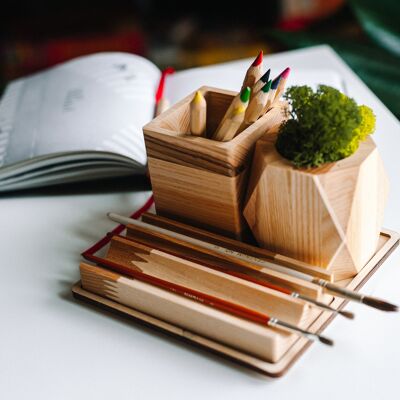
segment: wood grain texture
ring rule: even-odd
[[[221,173],[227,176],[234,176],[246,165],[251,157],[255,143],[264,133],[276,131],[284,117],[282,109],[286,104],[280,103],[248,128],[229,142],[221,142],[209,139],[210,134],[215,131],[221,119],[236,93],[229,91],[202,86],[201,90],[207,102],[207,137],[194,137],[189,135],[190,109],[190,103],[194,95],[192,94],[174,105],[158,117],[143,127],[147,153],[150,157],[161,158],[163,154],[174,157],[178,164],[183,155],[185,162],[202,169],[204,160],[210,164],[208,170]],[[155,143],[164,149],[160,153],[160,147],[152,149]],[[223,166],[223,173],[219,170]],[[212,169],[215,164],[217,169]]]
[[[170,108],[143,128],[144,132],[150,174],[156,207],[159,214],[173,218],[239,239],[243,238],[247,229],[243,214],[243,202],[247,184],[247,172],[257,139],[266,133],[275,131],[285,117],[282,111],[283,103],[279,104],[229,142],[220,142],[209,138],[216,128],[236,93],[207,87],[199,88],[207,102],[207,137],[197,137],[189,135],[190,127],[190,106],[194,94],[187,97]]]
[[[202,335],[259,357],[272,362],[277,360],[281,357],[288,346],[297,340],[297,336],[278,329],[263,326],[209,307],[189,299],[140,281],[119,275],[118,280],[108,281],[108,271],[104,268],[81,263],[80,269],[84,272],[81,282],[84,289],[123,305],[168,322],[184,330],[188,330],[198,335]],[[96,289],[95,282],[105,281],[108,286],[112,287],[112,292],[104,293],[102,284]]]
[[[290,296],[222,272],[165,252],[147,247],[149,254],[138,249],[138,244],[130,240],[120,237],[113,237],[106,258],[123,265],[131,268],[135,267],[145,274],[157,277],[166,281],[198,291],[245,307],[268,315],[276,317],[296,325],[304,325],[309,319],[311,306],[301,300],[297,300]]]
[[[166,236],[128,226],[126,233],[127,237],[142,241],[146,244],[165,251],[169,251],[182,256],[188,257],[192,260],[207,265],[214,265],[220,268],[245,274],[256,279],[272,283],[292,291],[296,291],[306,296],[316,300],[326,302],[328,305],[332,300],[332,296],[323,293],[322,287],[316,285],[282,273],[264,269],[256,265],[251,264],[245,261],[236,259],[232,257],[227,257],[215,252],[198,247],[176,239],[172,240]],[[266,260],[274,262],[278,255],[263,249],[197,228],[151,213],[145,213],[142,217],[144,222],[154,225],[201,240],[221,246],[234,251],[237,251]],[[288,259],[286,263],[280,263],[286,266],[292,267],[297,261]]]
[[[229,177],[204,170],[197,169],[155,158],[149,157],[148,161],[156,209],[159,214],[224,234],[238,239],[242,238],[246,226],[242,212],[247,180],[247,169],[234,177]]]
[[[285,351],[279,350],[283,353],[275,362],[266,360],[241,349],[210,337],[207,333],[203,335],[184,328],[174,322],[154,316],[138,308],[125,306],[111,299],[84,289],[79,281],[72,289],[73,293],[76,298],[96,305],[118,314],[125,316],[203,348],[216,353],[255,370],[263,374],[274,377],[279,377],[285,374],[290,368],[310,346],[311,342],[301,338],[294,341],[292,345],[288,343],[282,345],[288,347]],[[339,282],[343,286],[353,290],[359,290],[382,264],[398,245],[399,241],[399,235],[393,231],[383,230],[380,236],[377,251],[360,272],[352,279]],[[310,331],[321,333],[334,318],[329,312],[322,312],[309,326]],[[336,298],[331,305],[340,310],[347,303],[344,299]]]
[[[259,245],[280,254],[324,268],[331,274],[333,280],[345,279],[355,275],[375,252],[383,219],[383,211],[387,195],[387,181],[377,149],[371,138],[360,144],[358,151],[348,158],[310,170],[294,168],[292,164],[277,153],[274,145],[275,136],[266,137],[257,144],[244,212],[245,217]]]

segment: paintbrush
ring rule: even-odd
[[[161,246],[155,240],[152,244],[153,248],[178,257],[194,262],[199,263],[208,268],[219,271],[262,286],[278,291],[294,298],[300,299],[313,305],[321,309],[340,315],[349,319],[354,319],[354,315],[352,312],[341,310],[337,310],[326,304],[318,301],[294,291],[284,288],[266,281],[257,279],[244,273],[230,270],[210,263],[205,261],[200,261],[195,257],[194,257],[189,254],[182,254],[182,252],[175,251],[172,249]],[[147,242],[142,240],[139,236],[134,238],[124,237],[126,239],[142,244],[147,245]],[[151,230],[144,229],[145,232],[151,235]]]
[[[318,339],[321,343],[332,346],[334,343],[331,339],[310,331],[302,329],[294,325],[240,305],[196,290],[144,273],[139,268],[134,266],[134,268],[125,266],[110,260],[101,259],[99,264],[106,267],[111,270],[128,277],[133,278],[160,288],[197,302],[230,314],[264,326],[283,328],[301,335],[311,340]]]
[[[112,220],[126,225],[129,224],[138,226],[149,229],[154,231],[192,244],[200,247],[214,251],[225,256],[243,260],[261,267],[290,275],[302,280],[313,283],[335,294],[348,300],[359,302],[374,308],[384,311],[398,311],[398,306],[390,303],[386,301],[362,294],[349,289],[343,288],[320,278],[316,278],[312,276],[266,260],[225,248],[220,246],[197,239],[140,221],[126,217],[113,213],[108,213],[107,216]]]

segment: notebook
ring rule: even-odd
[[[146,155],[142,127],[153,118],[155,106],[155,94],[161,75],[159,68],[147,59],[133,54],[115,53],[101,53],[80,57],[35,74],[11,82],[6,88],[0,102],[0,192],[117,176],[144,174],[146,169]],[[165,96],[172,104],[204,85],[237,91],[241,87],[242,79],[250,63],[246,59],[243,63],[223,64],[181,71],[167,77],[165,88]],[[344,91],[344,86],[339,75],[332,69],[305,69],[293,71],[289,78],[288,85],[305,84],[315,87],[321,83],[329,85]],[[268,55],[264,60],[264,65],[268,68]],[[282,71],[272,71],[273,77]]]

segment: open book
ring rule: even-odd
[[[141,127],[152,119],[155,107],[155,93],[162,73],[153,63],[141,57],[125,53],[100,53],[74,59],[39,73],[13,81],[6,88],[0,103],[0,192],[91,179],[144,173],[146,166],[146,152]],[[204,85],[238,91],[249,64],[247,60],[240,63],[230,63],[182,71],[168,76],[165,88],[165,96],[172,104]],[[343,89],[342,82],[337,73],[331,70],[294,70],[287,84],[307,84],[315,87],[319,82]],[[272,76],[277,75],[281,70],[274,70]],[[263,62],[268,67],[268,56]]]

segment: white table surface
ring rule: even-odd
[[[78,280],[79,253],[115,225],[105,218],[105,213],[111,210],[127,215],[144,203],[150,192],[119,190],[115,192],[91,193],[74,190],[55,194],[47,191],[20,195],[1,195],[0,200],[0,245],[2,282],[0,293],[0,399],[157,399],[161,398],[188,399],[338,399],[398,399],[400,359],[400,314],[387,314],[355,304],[348,307],[358,315],[354,323],[337,317],[325,332],[337,341],[334,349],[314,344],[282,379],[270,379],[161,334],[75,301],[70,292],[72,284]],[[384,160],[391,182],[391,192],[385,218],[385,227],[400,231],[400,194],[399,183],[400,156],[398,150],[400,128],[398,122],[345,64],[340,61],[327,46],[319,46],[305,50],[289,52],[269,57],[270,66],[301,68],[333,68],[341,73],[351,95],[372,107],[378,116],[378,130],[374,136]],[[399,250],[387,260],[381,269],[365,287],[364,291],[400,304],[400,279]]]

